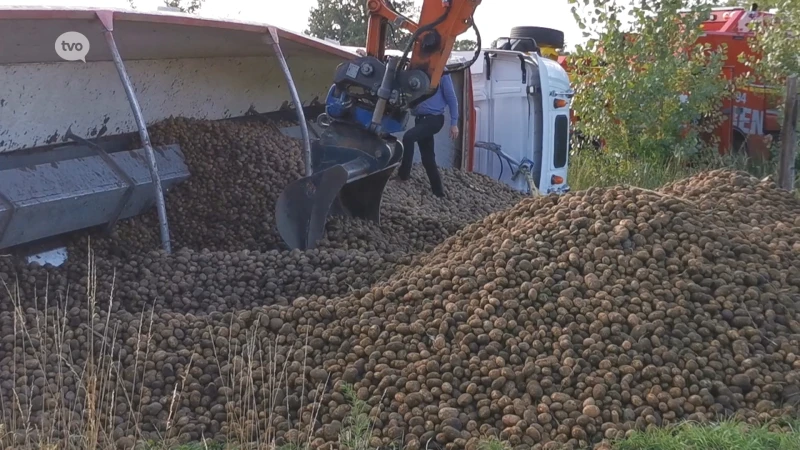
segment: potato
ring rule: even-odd
[[[383,206],[384,223],[379,226],[341,218],[331,220],[323,246],[308,252],[278,249],[267,211],[280,189],[256,183],[276,153],[264,139],[282,142],[265,124],[215,124],[180,119],[153,127],[159,141],[182,140],[199,146],[198,155],[229,151],[226,158],[197,157],[194,183],[171,193],[168,202],[179,247],[171,256],[152,249],[157,246],[153,217],[122,223],[115,238],[92,237],[97,249],[92,265],[75,255],[88,236],[76,236],[73,256],[64,267],[51,268],[0,259],[0,276],[11,289],[0,294],[0,382],[5,418],[18,410],[31,411],[31,419],[5,425],[20,431],[31,421],[65,438],[93,404],[104,434],[123,448],[137,438],[156,439],[169,433],[178,440],[223,439],[232,434],[252,440],[269,431],[278,444],[304,442],[333,443],[353,412],[350,395],[361,401],[374,423],[370,443],[383,446],[404,438],[412,449],[434,442],[446,449],[474,448],[480,436],[497,435],[522,448],[586,448],[640,429],[686,420],[708,421],[735,412],[754,424],[798,410],[800,390],[800,202],[789,194],[737,171],[706,172],[655,191],[620,186],[525,199],[486,177],[444,170],[449,199],[433,198],[420,167],[408,183],[391,180]],[[95,384],[65,367],[103,373]],[[228,201],[235,206],[231,216],[217,210]],[[300,167],[287,161],[285,169],[296,175]],[[235,170],[246,183],[230,183]]]

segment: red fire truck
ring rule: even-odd
[[[778,107],[780,99],[780,91],[777,87],[740,81],[739,77],[745,76],[749,69],[745,63],[740,60],[739,55],[753,55],[753,51],[748,41],[753,35],[750,23],[760,21],[767,21],[775,15],[770,13],[758,11],[755,4],[751,10],[740,8],[719,8],[712,10],[711,18],[703,23],[703,33],[698,42],[710,44],[714,48],[719,48],[722,44],[726,45],[727,60],[723,69],[725,77],[733,83],[735,88],[733,96],[724,102],[723,109],[725,119],[717,130],[716,134],[720,141],[720,153],[743,152],[755,159],[769,158],[770,143],[779,138],[781,125],[778,119]]]
[[[697,43],[707,43],[717,50],[721,45],[726,44],[726,61],[722,73],[734,86],[734,94],[723,103],[724,120],[713,134],[719,139],[719,150],[721,154],[734,153],[744,153],[755,159],[769,158],[770,144],[780,137],[780,125],[777,108],[780,100],[780,88],[742,81],[740,79],[750,71],[747,65],[739,59],[740,55],[754,55],[748,39],[754,34],[749,26],[752,22],[767,21],[775,15],[771,13],[758,11],[756,4],[749,10],[740,7],[712,8],[711,17],[702,24],[703,32]],[[557,60],[566,70],[570,70],[569,57],[557,56]],[[553,46],[548,42],[536,42],[541,46]],[[573,123],[578,119],[573,115]]]

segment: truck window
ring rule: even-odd
[[[562,168],[566,165],[568,148],[568,119],[566,115],[558,115],[555,119],[554,142],[554,168]]]

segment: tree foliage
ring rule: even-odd
[[[621,4],[615,0],[569,0],[576,20],[588,41],[576,47],[570,58],[572,80],[576,90],[573,108],[577,117],[576,132],[586,140],[578,140],[578,146],[602,140],[604,151],[627,157],[656,159],[685,158],[706,150],[715,143],[709,141],[710,133],[721,121],[721,103],[730,90],[721,70],[724,63],[724,49],[713,50],[696,42],[701,32],[700,24],[710,15],[709,5],[682,0],[634,0]]]
[[[749,41],[749,45],[752,51],[750,55],[742,55],[741,59],[751,68],[751,75],[752,81],[761,81],[771,84],[781,85],[788,75],[800,75],[800,3],[796,0],[778,0],[773,3],[778,12],[773,18],[760,21],[753,21],[748,25],[754,32]]]
[[[176,8],[185,13],[193,13],[197,12],[203,4],[204,0],[163,0],[164,5],[170,7]]]
[[[201,7],[205,0],[162,0],[164,6],[176,8],[182,12],[187,13],[194,13],[198,11]],[[136,5],[134,0],[127,0],[132,9],[137,9]]]
[[[783,123],[786,93],[785,79],[791,75],[800,76],[800,3],[796,0],[777,0],[772,2],[777,12],[775,16],[764,20],[751,22],[749,26],[753,31],[753,35],[749,39],[750,54],[739,57],[750,69],[750,73],[746,74],[739,82],[753,82],[759,84],[764,84],[772,88],[778,88],[776,96],[780,122]],[[800,168],[800,149],[796,152],[795,166]],[[773,151],[777,151],[777,143],[773,147]],[[768,92],[776,92],[769,88]]]
[[[462,51],[475,50],[477,46],[477,42],[473,40],[469,39],[458,39],[454,44],[453,50]]]
[[[322,39],[333,39],[346,46],[365,46],[367,36],[367,2],[363,0],[318,0],[317,6],[312,9],[309,16],[306,34]],[[403,49],[410,38],[411,34],[404,30],[392,30],[387,37],[387,48],[394,49]],[[410,18],[417,12],[413,0],[394,0],[393,5],[396,12]]]
[[[338,41],[342,46],[366,46],[368,14],[367,16],[366,0],[317,0],[317,6],[311,9],[308,22],[308,26],[304,33],[322,39],[330,39]],[[412,35],[405,30],[399,29],[392,29],[387,37],[386,48],[391,49],[404,50]],[[394,0],[392,5],[396,12],[412,20],[418,20],[420,9],[413,0]],[[456,41],[454,50],[474,50],[477,44],[474,40],[465,39]]]
[[[723,6],[736,7],[740,7],[748,9],[755,3],[758,5],[758,9],[762,11],[768,10],[777,6],[777,4],[781,2],[781,0],[763,0],[759,1],[749,0],[727,0],[723,2]]]

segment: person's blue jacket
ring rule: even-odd
[[[444,74],[441,78],[439,87],[434,95],[417,106],[412,113],[415,115],[425,115],[427,114],[440,115],[444,114],[445,105],[449,110],[451,118],[451,127],[458,124],[459,115],[458,104],[452,80],[449,74]]]

